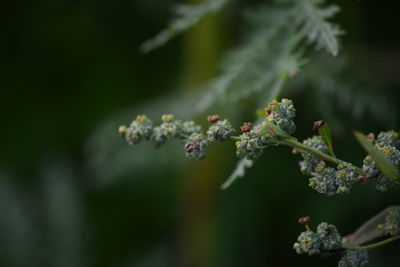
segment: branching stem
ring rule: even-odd
[[[400,235],[398,235],[375,243],[369,245],[352,247],[353,246],[342,245],[342,247],[346,249],[357,250],[367,250],[380,247],[397,240],[400,239]]]
[[[297,141],[295,138],[286,138],[278,142],[278,144],[280,144],[292,147],[297,149],[301,151],[316,155],[317,156],[321,158],[334,164],[338,165],[342,162],[341,160],[324,153]],[[364,173],[363,172],[361,168],[357,167],[355,167],[356,172],[360,174]]]

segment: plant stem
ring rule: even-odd
[[[357,250],[367,250],[380,247],[387,244],[397,240],[398,239],[400,239],[400,235],[398,235],[375,243],[369,245],[352,247],[353,246],[349,246],[343,245],[341,246],[346,249]]]
[[[279,143],[277,144],[287,145],[285,146],[290,146],[299,150],[305,152],[316,155],[317,156],[321,158],[334,164],[339,165],[342,161],[336,158],[324,153],[297,141],[295,138],[287,138],[277,142]],[[355,167],[356,172],[360,174],[364,173],[363,172],[361,168],[357,167]]]
[[[236,136],[231,136],[230,139],[234,141],[239,141],[242,139],[240,137]]]

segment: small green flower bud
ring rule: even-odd
[[[346,250],[345,255],[339,262],[338,266],[341,267],[357,267],[366,266],[368,263],[368,252],[365,250],[360,251],[358,250]]]
[[[269,103],[267,108],[265,109],[267,116],[266,120],[271,123],[277,126],[284,131],[290,135],[294,133],[296,128],[295,124],[293,120],[295,116],[296,111],[291,100],[287,99],[282,99],[280,103],[274,100]]]
[[[358,182],[358,175],[356,171],[356,167],[355,166],[351,164],[346,162],[342,162],[337,166],[336,179],[336,183],[338,187],[337,192],[339,194],[348,193],[353,185]]]
[[[391,179],[387,177],[380,171],[375,162],[369,154],[363,161],[363,171],[366,176],[370,179],[375,178],[377,184],[376,188],[381,191],[387,191],[389,187],[395,183]],[[376,146],[379,152],[386,156],[394,166],[398,169],[400,169],[400,151],[395,148],[396,147],[390,146],[382,146],[377,144]]]
[[[233,134],[234,130],[231,124],[228,120],[224,119],[226,120],[220,120],[215,122],[211,125],[207,131],[207,135],[210,141],[213,142],[221,142],[226,140],[229,139],[232,134]]]
[[[125,131],[124,135],[128,143],[132,145],[140,143],[141,139],[143,138],[148,139],[152,133],[153,131],[153,125],[152,121],[148,119],[146,115],[138,115],[136,118]],[[123,127],[121,130],[124,131]]]
[[[376,144],[380,146],[391,146],[397,148],[395,149],[400,149],[400,143],[399,132],[398,132],[391,130],[392,131],[378,133],[379,134],[376,140]]]
[[[120,127],[119,125],[118,132],[120,135],[120,136],[125,137],[127,132],[127,128],[128,129],[126,125],[121,125]]]
[[[311,231],[305,231],[300,234],[297,240],[298,242],[294,243],[293,247],[299,255],[300,254],[305,254],[312,255],[319,254],[320,252],[321,242],[317,234]]]
[[[400,233],[400,211],[398,210],[393,210],[395,211],[390,211],[388,215],[387,215],[385,219],[385,223],[383,226],[383,230],[385,234],[389,234],[393,236],[394,236]]]
[[[205,157],[205,153],[209,146],[209,141],[205,136],[204,134],[200,133],[194,133],[190,135],[190,136],[187,140],[184,146],[185,153],[186,157],[191,158],[202,159]]]
[[[182,133],[182,122],[179,120],[173,120],[175,121],[165,122],[164,122],[159,126],[164,136],[165,135],[168,138],[166,139],[176,138],[180,137],[180,136]]]
[[[167,137],[164,133],[160,126],[154,128],[153,133],[150,138],[150,143],[156,148],[158,148],[166,142],[168,138]]]
[[[337,190],[337,186],[335,180],[336,178],[335,173],[335,169],[328,167],[324,167],[319,173],[319,175],[309,179],[309,186],[320,193],[325,194],[329,196],[336,194]]]
[[[249,133],[247,134],[243,134],[240,136],[241,140],[235,143],[237,150],[236,152],[237,156],[242,158],[244,157],[248,159],[254,160],[261,156],[263,152],[263,149],[257,143],[257,138],[251,134]]]
[[[325,166],[325,161],[320,161],[317,165],[314,171],[315,177],[309,179],[309,186],[311,187],[320,193],[326,194],[329,196],[336,194],[341,194],[348,193],[353,185],[358,182],[357,173],[354,166],[352,164],[344,162],[340,163],[337,167],[337,171],[333,168]]]
[[[173,121],[174,119],[174,115],[170,114],[163,114],[161,118],[163,122],[167,122],[168,123]]]
[[[186,121],[188,122],[184,122],[182,126],[182,134],[189,136],[193,133],[201,133],[202,131],[201,126],[197,125],[192,121]]]
[[[321,241],[322,247],[322,249],[327,250],[335,250],[340,248],[341,246],[341,236],[337,230],[335,225],[329,224],[325,222],[323,222],[318,225],[317,230],[316,232]]]
[[[307,175],[312,175],[313,172],[316,167],[321,160],[318,156],[305,152],[301,152],[301,154],[304,160],[300,162],[300,164],[301,172]],[[303,144],[324,153],[329,153],[327,145],[325,143],[320,136],[314,136],[311,138],[309,138],[303,141]]]

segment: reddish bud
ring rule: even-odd
[[[310,217],[308,216],[304,216],[306,217],[302,217],[298,219],[298,223],[301,224],[305,225],[309,223],[310,221]]]
[[[220,118],[220,116],[218,115],[211,115],[209,116],[208,116],[207,120],[209,121],[207,122],[213,123],[217,122]]]
[[[240,125],[240,128],[243,133],[248,132],[252,129],[252,123],[249,122],[245,122],[241,127]]]
[[[315,133],[319,133],[320,129],[321,130],[325,123],[323,120],[321,120],[314,122],[313,129],[313,130]]]

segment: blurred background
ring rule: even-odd
[[[298,218],[307,215],[312,216],[312,225],[324,221],[335,224],[343,234],[351,233],[362,223],[389,205],[399,204],[398,188],[382,193],[374,189],[374,185],[356,186],[350,195],[327,197],[310,189],[306,178],[299,171],[298,158],[286,147],[270,147],[246,174],[223,192],[219,187],[231,173],[237,162],[233,142],[211,147],[206,159],[200,162],[186,159],[179,143],[171,142],[157,150],[144,143],[132,148],[117,134],[117,126],[130,122],[138,114],[145,113],[157,122],[163,113],[173,113],[181,119],[193,119],[204,125],[206,116],[215,112],[232,120],[236,129],[245,121],[254,121],[259,104],[251,98],[234,103],[219,103],[198,113],[193,107],[207,92],[207,83],[219,73],[219,62],[229,51],[240,43],[246,30],[241,13],[247,6],[255,6],[269,1],[238,1],[215,15],[209,15],[197,25],[164,46],[147,54],[139,53],[139,45],[165,27],[171,16],[171,6],[181,2],[170,0],[109,0],[99,1],[52,0],[30,1],[16,0],[3,3],[0,19],[1,38],[0,43],[1,113],[4,117],[0,141],[0,266],[119,266],[123,267],[214,266],[336,266],[338,258],[309,257],[295,254],[292,245],[303,228],[297,222]],[[334,19],[347,33],[341,37],[340,53],[336,58],[314,49],[308,53],[309,62],[303,66],[282,95],[293,99],[297,110],[297,135],[301,140],[312,135],[312,122],[321,119],[328,121],[333,130],[336,155],[360,165],[365,154],[351,135],[354,128],[367,133],[399,128],[400,36],[397,22],[400,5],[396,2],[372,0],[355,1],[330,1],[341,7],[341,12]],[[371,251],[370,266],[399,266],[399,242]]]

